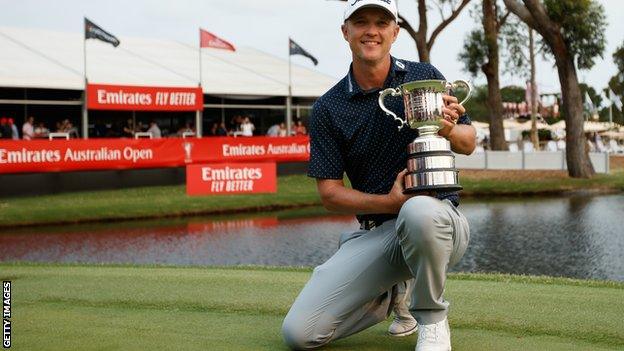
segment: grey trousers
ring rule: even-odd
[[[305,350],[322,346],[334,340],[351,335],[383,321],[389,316],[397,295],[397,285],[414,278],[414,287],[411,297],[410,311],[420,324],[431,324],[443,320],[448,312],[449,304],[443,297],[447,269],[459,261],[467,248],[469,237],[469,228],[467,220],[450,201],[426,196],[416,196],[408,200],[401,209],[397,219],[388,221],[370,231],[357,231],[343,236],[338,251],[323,264],[315,268],[311,277],[291,307],[282,325],[282,333],[285,343],[292,349]]]

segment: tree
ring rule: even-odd
[[[590,103],[594,105],[595,109],[602,105],[602,101],[603,99],[601,95],[592,87],[584,83],[579,83],[579,87],[581,91],[581,93],[583,97],[583,103],[587,105]],[[591,101],[586,101],[586,100],[587,95]]]
[[[513,75],[518,75],[529,78],[528,82],[530,87],[530,95],[528,103],[531,108],[531,129],[529,135],[535,149],[539,149],[539,140],[537,126],[537,115],[538,109],[537,94],[537,90],[532,87],[537,87],[536,76],[536,67],[535,60],[537,53],[541,53],[545,57],[544,43],[540,40],[539,36],[534,36],[534,30],[521,21],[515,15],[507,23],[503,31],[503,35],[508,51],[508,59],[509,65],[507,71]],[[524,68],[528,65],[529,67],[528,73]]]
[[[611,78],[609,82],[608,87],[624,101],[624,43],[622,43],[622,46],[618,47],[612,56],[615,63],[618,69],[618,73]]]
[[[566,157],[569,176],[579,178],[589,178],[595,173],[585,146],[586,142],[583,130],[583,114],[582,99],[576,69],[587,69],[593,67],[595,56],[601,56],[605,46],[604,30],[606,26],[606,22],[603,8],[593,0],[523,0],[523,4],[517,0],[504,0],[507,7],[524,22],[541,35],[548,48],[554,56],[561,86],[563,104],[562,108],[566,121]]]
[[[624,41],[621,46],[616,49],[612,56],[618,70],[618,72],[610,79],[607,87],[603,91],[604,95],[609,97],[609,99],[614,100],[610,95],[609,89],[622,101],[624,101]],[[618,109],[617,106],[611,106],[612,102],[607,100],[607,107],[600,112],[601,119],[608,121],[612,119],[613,122],[624,124],[624,113],[623,109]]]
[[[465,67],[473,76],[477,75],[479,68],[486,76],[488,89],[487,100],[490,135],[490,145],[493,150],[507,150],[507,144],[505,140],[503,122],[502,120],[503,110],[499,76],[499,34],[501,27],[505,22],[509,12],[503,15],[500,14],[499,7],[496,0],[483,0],[481,8],[482,14],[481,19],[483,30],[479,29],[470,32],[465,42],[463,50],[459,55],[459,59],[464,62]]]
[[[435,42],[440,33],[456,18],[471,0],[430,0],[429,3],[432,3],[439,11],[442,21],[434,29],[428,39],[427,37],[428,31],[428,18],[427,13],[430,8],[427,5],[425,0],[417,0],[419,25],[417,31],[400,12],[398,16],[399,20],[397,24],[407,32],[416,44],[420,62],[430,62],[430,53]],[[346,0],[338,0],[341,1],[348,1]]]

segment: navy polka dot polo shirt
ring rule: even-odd
[[[407,145],[418,136],[417,130],[405,127],[400,132],[397,128],[400,123],[381,110],[378,104],[379,89],[364,91],[357,84],[350,69],[348,75],[315,102],[310,120],[311,155],[309,165],[308,176],[323,179],[342,179],[345,172],[354,189],[371,194],[388,194],[398,173],[407,167]],[[404,83],[417,80],[436,79],[445,80],[444,76],[431,64],[406,61],[392,57],[391,67],[383,88],[396,87]],[[385,106],[401,117],[405,116],[402,98],[389,96],[385,100]],[[384,221],[397,216],[389,214],[356,215],[359,221],[366,220]],[[456,192],[438,194],[438,198],[451,200],[457,207],[459,198]],[[464,114],[457,122],[463,124],[470,124],[470,118]]]

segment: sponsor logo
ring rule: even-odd
[[[354,5],[358,3],[359,2],[364,0],[355,0],[352,4],[351,2],[351,6],[356,6]],[[391,0],[377,0],[383,2],[387,4],[390,4],[391,2]]]
[[[184,142],[182,145],[184,152],[185,157],[184,159],[185,163],[192,163],[192,161],[191,152],[193,147],[193,143],[189,142]]]
[[[187,193],[190,195],[240,193],[270,193],[276,191],[276,167],[275,163],[247,163],[245,164],[221,164],[191,165],[187,166]]]
[[[309,152],[309,144],[302,144],[292,143],[288,145],[275,145],[270,143],[267,145],[247,145],[241,144],[235,145],[227,144],[223,144],[222,149],[222,156],[227,157],[253,156],[276,155],[290,155],[305,154]]]
[[[155,157],[152,149],[142,149],[131,147],[126,147],[122,149],[110,149],[106,147],[102,147],[98,149],[91,149],[77,150],[68,148],[61,152],[61,150],[49,150],[45,149],[37,150],[30,150],[23,148],[20,150],[12,150],[0,149],[0,164],[32,164],[45,163],[72,162],[86,162],[117,161],[124,160],[136,163],[140,161],[151,160]]]

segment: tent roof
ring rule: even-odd
[[[172,40],[142,38],[119,36],[121,43],[117,48],[98,40],[87,40],[87,77],[92,83],[147,86],[197,86],[199,74],[199,58],[198,47]],[[44,88],[80,90],[84,89],[83,72],[83,34],[0,26],[0,87]],[[207,48],[202,49],[202,84],[204,93],[216,95],[288,96],[288,61],[252,48],[240,47],[236,52]],[[319,97],[335,84],[337,79],[301,66],[292,65],[292,95],[300,97]]]

